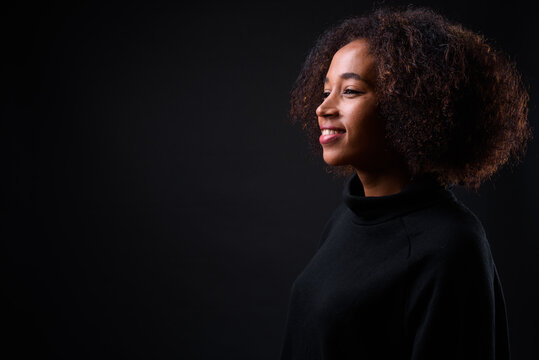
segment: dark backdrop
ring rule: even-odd
[[[325,173],[321,159],[311,156],[301,130],[290,125],[286,117],[289,91],[309,49],[323,29],[348,15],[359,14],[373,5],[369,2],[353,1],[295,8],[283,3],[189,4],[157,3],[44,5],[23,4],[2,10],[2,139],[4,171],[2,226],[2,297],[6,302],[1,322],[7,333],[5,351],[15,351],[12,359],[34,353],[50,359],[169,359],[278,359],[283,334],[290,286],[313,254],[323,225],[340,199],[343,181]],[[537,288],[539,247],[537,144],[531,143],[525,162],[513,171],[505,171],[474,194],[457,188],[456,193],[483,221],[504,287],[507,302],[514,359],[538,358],[539,292]],[[510,2],[500,5],[484,1],[429,2],[431,6],[484,35],[515,58],[531,89],[531,124],[537,121],[539,27],[532,6]]]

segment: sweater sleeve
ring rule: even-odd
[[[405,330],[412,360],[447,359],[508,359],[508,355],[496,348],[496,326],[496,289],[499,283],[486,237],[465,234],[456,239],[438,243],[436,251],[428,251],[418,258],[416,263],[409,263],[409,294],[405,312]],[[505,315],[505,304],[501,302],[502,309]]]

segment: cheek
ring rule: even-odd
[[[379,117],[375,107],[367,107],[366,108],[358,109],[350,118],[354,120],[350,122],[349,133],[349,141],[354,147],[369,148],[376,150],[379,148],[384,146],[385,138],[385,128],[383,122]]]
[[[364,135],[368,135],[373,136],[379,134],[383,129],[383,125],[380,120],[377,113],[375,106],[363,106],[357,108],[350,112],[350,129],[355,133],[359,132]]]

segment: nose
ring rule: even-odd
[[[323,102],[317,107],[316,111],[316,115],[320,118],[329,118],[334,117],[338,115],[338,109],[331,95],[329,95],[329,96],[325,98]]]

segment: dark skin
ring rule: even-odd
[[[319,124],[321,128],[328,127],[336,128],[338,133],[343,134],[329,143],[322,144],[324,161],[330,166],[341,166],[350,165],[355,169],[364,187],[365,196],[370,197],[392,195],[400,192],[410,182],[410,175],[404,162],[398,154],[390,150],[385,137],[385,129],[383,120],[378,116],[376,86],[377,80],[375,64],[376,59],[369,54],[367,40],[359,39],[349,43],[337,51],[334,55],[327,73],[324,88],[324,100],[316,110]]]

